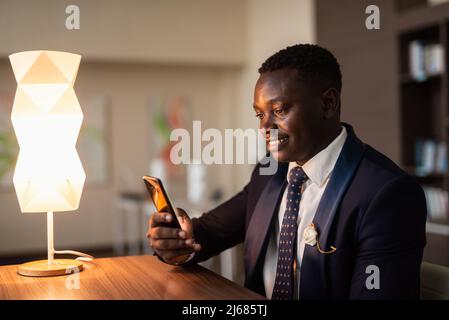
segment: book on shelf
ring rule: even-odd
[[[428,44],[424,44],[418,40],[414,40],[409,43],[409,69],[410,75],[414,80],[419,81],[425,81],[428,77],[442,74],[445,70],[444,55],[444,49],[442,45],[438,43]]]
[[[416,40],[410,42],[409,47],[410,76],[417,81],[422,81],[426,80],[426,77],[424,65],[424,46],[420,41]]]
[[[435,44],[429,45],[424,47],[424,57],[425,61],[424,64],[424,68],[426,75],[430,76],[442,74],[444,71],[445,66],[444,65],[444,52],[442,44]]]
[[[436,156],[435,166],[436,166],[435,171],[438,173],[446,173],[448,169],[447,148],[446,144],[443,142],[439,142],[437,145]]]
[[[423,188],[426,200],[427,212],[429,220],[443,220],[447,218],[448,211],[449,207],[448,205],[449,201],[448,196],[448,192],[443,189],[434,187],[425,186]]]
[[[423,139],[417,139],[415,143],[415,174],[418,176],[423,177],[434,174],[444,174],[448,172],[448,164],[447,147],[444,142],[431,139],[421,140]]]

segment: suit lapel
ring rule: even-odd
[[[351,126],[344,124],[348,132],[348,136],[333,170],[330,179],[321,199],[313,221],[318,231],[320,247],[324,250],[328,250],[333,243],[328,243],[331,227],[342,199],[354,175],[363,155],[364,149],[364,145],[355,135]],[[319,253],[316,247],[306,245],[303,256],[300,274],[301,278],[301,298],[315,298],[319,297],[324,298],[327,296],[327,289],[325,263],[325,254]]]
[[[264,245],[267,239],[268,233],[272,220],[274,214],[277,210],[283,191],[286,185],[286,176],[288,169],[288,163],[279,163],[278,169],[277,171],[268,182],[257,202],[254,212],[249,222],[244,244],[246,275],[247,273],[247,281],[252,282],[256,273],[256,268],[259,261],[264,255],[262,251]]]

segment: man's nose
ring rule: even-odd
[[[263,118],[260,123],[260,129],[264,132],[269,132],[270,129],[277,129],[277,126],[274,120],[272,115],[270,114]]]

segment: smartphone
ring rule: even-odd
[[[174,219],[169,223],[165,223],[166,226],[176,228],[181,228],[179,221],[180,217],[178,216],[178,212],[170,200],[161,180],[155,177],[149,176],[143,176],[144,183],[150,195],[155,207],[158,212],[165,212],[172,213]]]

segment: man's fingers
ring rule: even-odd
[[[168,263],[178,265],[183,262],[186,257],[193,252],[199,252],[201,249],[201,245],[197,244],[192,237],[193,229],[192,223],[186,212],[182,208],[177,208],[177,216],[171,213],[163,212],[157,212],[150,216],[148,230],[146,235],[149,240],[149,244],[164,261]],[[167,227],[165,224],[173,221],[174,218],[180,220],[181,228],[175,228]]]
[[[176,228],[162,227],[152,227],[149,232],[149,236],[154,239],[185,239],[186,237],[186,232],[181,230],[181,229]]]
[[[193,247],[194,251],[197,252],[201,251],[202,248],[200,244],[196,243],[194,243],[192,247]]]
[[[185,220],[189,219],[189,218],[186,212],[181,208],[176,208],[177,212],[178,219],[181,224],[185,223]]]
[[[153,249],[158,250],[171,250],[182,249],[190,247],[192,247],[192,243],[187,240],[192,240],[190,239],[186,240],[166,239],[150,239],[150,244]]]
[[[154,227],[162,223],[168,223],[172,221],[173,219],[173,215],[169,213],[161,212],[155,212],[151,217],[150,222],[149,220],[150,226],[150,227]]]
[[[165,252],[162,253],[162,257],[168,260],[182,256],[190,254],[194,251],[192,248],[188,248],[184,249],[172,250]]]
[[[170,263],[172,263],[169,261],[179,257],[188,255],[194,252],[199,252],[201,249],[201,245],[195,243],[192,247],[183,249],[169,250],[159,250],[157,251],[158,255],[166,261]]]

